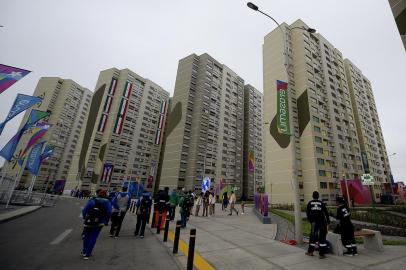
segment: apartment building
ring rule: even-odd
[[[43,101],[39,105],[27,110],[20,125],[20,129],[25,124],[32,109],[51,112],[47,122],[52,125],[45,135],[42,139],[46,145],[51,145],[55,146],[52,156],[43,162],[34,186],[34,190],[42,191],[53,186],[56,180],[66,180],[65,189],[71,188],[76,184],[69,181],[69,174],[70,168],[75,159],[75,153],[80,150],[84,134],[83,130],[86,122],[92,97],[92,92],[69,79],[64,79],[56,77],[42,77],[39,81],[33,95],[42,97]],[[32,177],[26,169],[21,177],[20,186],[27,188],[30,184]],[[19,144],[16,153],[24,149],[32,134],[29,133],[24,135]],[[10,175],[15,175],[14,171],[21,167],[15,166],[13,171],[10,164]]]
[[[346,59],[344,61],[346,74],[348,80],[354,114],[357,126],[358,140],[360,144],[361,156],[363,164],[363,172],[372,175],[374,179],[373,191],[374,199],[375,201],[379,201],[382,194],[382,189],[383,183],[391,183],[391,171],[381,127],[378,115],[370,81],[363,75],[361,70],[354,65],[350,60]]]
[[[406,0],[389,0],[389,2],[395,21],[398,28],[401,39],[406,50]]]
[[[98,188],[112,188],[122,186],[123,181],[137,181],[142,183],[147,190],[153,191],[162,142],[162,135],[167,112],[169,93],[153,82],[140,76],[129,69],[120,70],[115,68],[111,68],[100,72],[90,110],[89,120],[86,127],[85,138],[79,158],[78,174],[80,175],[81,189],[93,191]]]
[[[221,181],[235,188],[237,195],[241,194],[243,186],[243,142],[244,80],[229,68],[206,53],[199,56],[195,54],[189,55],[179,61],[171,112],[166,133],[166,145],[162,167],[162,174],[159,185],[177,189],[200,189],[203,178],[210,177],[212,188]]]
[[[284,24],[274,30],[265,37],[263,49],[264,73],[264,103],[273,105],[265,107],[264,121],[271,123],[270,132],[265,134],[266,154],[267,159],[265,176],[266,182],[266,191],[270,194],[272,203],[293,203],[292,181],[296,178],[299,184],[300,198],[302,202],[310,200],[312,192],[317,189],[320,193],[322,200],[332,204],[339,193],[339,179],[358,179],[364,172],[361,159],[361,151],[358,133],[344,61],[341,52],[320,34],[312,34],[301,29],[309,27],[302,21],[298,20],[290,25]],[[281,80],[289,83],[289,103],[294,139],[279,133],[276,124],[276,80]]]
[[[264,147],[263,136],[264,128],[266,128],[263,118],[263,94],[249,84],[244,87],[244,150],[243,159],[243,191],[248,199],[252,199],[257,189],[264,186]]]

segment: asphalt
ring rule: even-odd
[[[39,269],[43,270],[84,269],[152,269],[160,269],[171,270],[179,269],[179,265],[158,238],[154,237],[150,231],[146,229],[145,239],[134,238],[133,233],[135,225],[135,217],[131,214],[126,215],[120,237],[116,239],[108,237],[108,227],[103,228],[95,247],[93,257],[88,261],[84,261],[80,255],[82,244],[81,236],[82,228],[82,222],[80,214],[81,208],[86,201],[72,198],[61,198],[55,207],[44,207],[31,213],[0,224],[0,269],[5,270],[12,270]]]

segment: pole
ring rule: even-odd
[[[189,248],[188,251],[187,268],[187,270],[193,270],[194,251],[195,247],[196,235],[196,229],[191,229],[190,232]]]
[[[173,250],[173,254],[177,254],[178,252],[179,239],[180,235],[181,220],[178,220],[176,223],[175,235],[174,239]]]
[[[343,179],[345,182],[347,197],[348,208],[349,206],[350,208],[349,204],[350,206],[350,199],[348,185],[347,178],[346,180],[343,176]]]
[[[33,175],[31,181],[28,191],[29,196],[31,195],[33,188],[34,185],[37,177],[36,175]]]
[[[167,242],[168,236],[169,227],[170,219],[168,218],[166,218],[164,232],[163,242]]]
[[[6,205],[5,209],[6,207],[7,209],[10,203],[11,199],[11,198],[15,188],[17,181],[17,180],[19,177],[22,171],[22,169],[18,171],[14,180],[12,188],[11,187],[10,191]]]
[[[3,181],[6,176],[6,175],[8,172],[8,171],[6,172],[5,168],[8,167],[8,162],[6,159],[5,161],[2,168],[2,174],[0,182],[0,190],[3,184]]]

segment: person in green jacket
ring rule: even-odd
[[[171,221],[173,221],[175,217],[175,214],[176,208],[179,203],[179,197],[175,189],[173,189],[172,193],[170,195],[169,204],[170,202],[169,217]]]

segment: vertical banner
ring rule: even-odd
[[[365,152],[361,152],[362,164],[363,164],[364,172],[367,174],[369,174],[370,170],[369,171],[369,166],[367,154]]]
[[[0,150],[0,156],[1,156],[7,160],[9,163],[13,157],[14,153],[21,138],[23,134],[22,130],[21,130],[17,132],[3,148],[3,149]]]
[[[30,71],[14,67],[1,64],[0,65],[0,94],[10,87],[11,86],[16,82],[32,71]]]
[[[110,183],[113,171],[114,165],[110,163],[105,163],[103,168],[103,172],[101,180],[102,183]]]
[[[362,185],[362,183],[360,179],[350,179],[352,180],[341,180],[340,185],[341,183],[341,188],[343,196],[346,198],[347,196],[347,191],[346,186],[348,186],[348,192],[350,197],[348,201],[350,201],[353,199],[355,203],[360,204],[370,204],[372,201],[371,195],[369,189],[369,187],[367,186]],[[345,182],[347,181],[347,185]]]
[[[41,158],[42,150],[44,143],[45,142],[41,142],[41,143],[36,144],[32,149],[29,155],[28,156],[26,167],[26,169],[30,171],[31,173],[32,174],[37,176],[38,174],[41,163]]]
[[[277,81],[277,128],[279,133],[283,134],[290,135],[289,113],[288,90],[288,83],[278,80]]]
[[[248,168],[249,172],[254,172],[255,170],[255,165],[254,152],[253,150],[249,150],[248,159]]]
[[[6,123],[16,116],[20,113],[26,110],[36,104],[41,102],[42,98],[22,94],[18,94],[6,118],[4,122],[0,124],[0,135]]]
[[[129,102],[131,94],[133,84],[131,82],[127,81],[126,83],[120,105],[119,110],[114,128],[113,132],[116,134],[121,134],[123,127],[124,122],[126,113],[127,113],[128,107]]]

